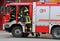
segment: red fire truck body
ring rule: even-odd
[[[15,10],[16,12],[15,11],[16,19],[10,22],[8,21],[10,20],[10,17],[11,15],[10,15],[11,13],[8,11],[4,17],[4,23],[3,26],[6,31],[14,33],[13,36],[15,35],[16,36],[16,34],[14,32],[11,32],[16,30],[16,31],[19,31],[19,30],[16,30],[15,26],[17,26],[17,29],[20,26],[22,28],[22,31],[21,32],[24,32],[26,36],[26,33],[28,33],[28,31],[27,32],[25,31],[26,27],[25,24],[23,22],[18,21],[18,14],[19,14],[19,11],[21,11],[19,10],[19,6],[28,6],[29,9],[29,16],[30,16],[30,18],[32,19],[31,21],[33,21],[31,22],[32,28],[31,28],[31,32],[30,33],[33,32],[33,33],[49,33],[49,34],[52,34],[52,35],[54,38],[60,38],[60,32],[59,31],[60,31],[60,4],[57,3],[40,3],[40,2],[33,2],[33,3],[9,3],[9,4],[6,4],[6,7],[9,7],[9,6],[15,6]],[[22,33],[20,34],[20,37]],[[14,29],[15,28],[15,29]],[[21,30],[21,29],[20,29]],[[17,36],[18,36],[18,35]]]

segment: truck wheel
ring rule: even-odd
[[[52,33],[53,38],[58,39],[60,39],[60,27],[55,27],[57,28],[53,28]]]
[[[12,35],[15,37],[22,37],[22,33],[23,35],[22,30],[20,26],[15,26],[12,30]]]
[[[28,37],[29,33],[23,33],[23,37]]]

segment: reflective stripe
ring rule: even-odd
[[[27,7],[24,8],[27,8],[23,11],[25,12],[29,11]]]
[[[25,10],[23,11],[26,12],[29,10],[27,9]]]
[[[32,22],[26,22],[26,24],[30,24]]]
[[[29,16],[26,16],[26,24],[32,23],[31,22],[31,21]]]
[[[21,17],[23,16],[21,15],[20,15]]]

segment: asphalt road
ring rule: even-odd
[[[16,38],[12,36],[12,34],[4,31],[0,31],[0,41],[60,41],[60,39],[53,39],[51,35],[47,34],[41,34],[41,36],[37,38],[33,37],[30,35],[28,36],[30,37],[24,38]]]

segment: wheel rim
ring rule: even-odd
[[[60,29],[58,28],[57,27],[54,31],[54,33],[55,37],[59,38],[60,36]]]
[[[16,29],[15,32],[16,35],[20,35],[21,33],[20,29]]]

